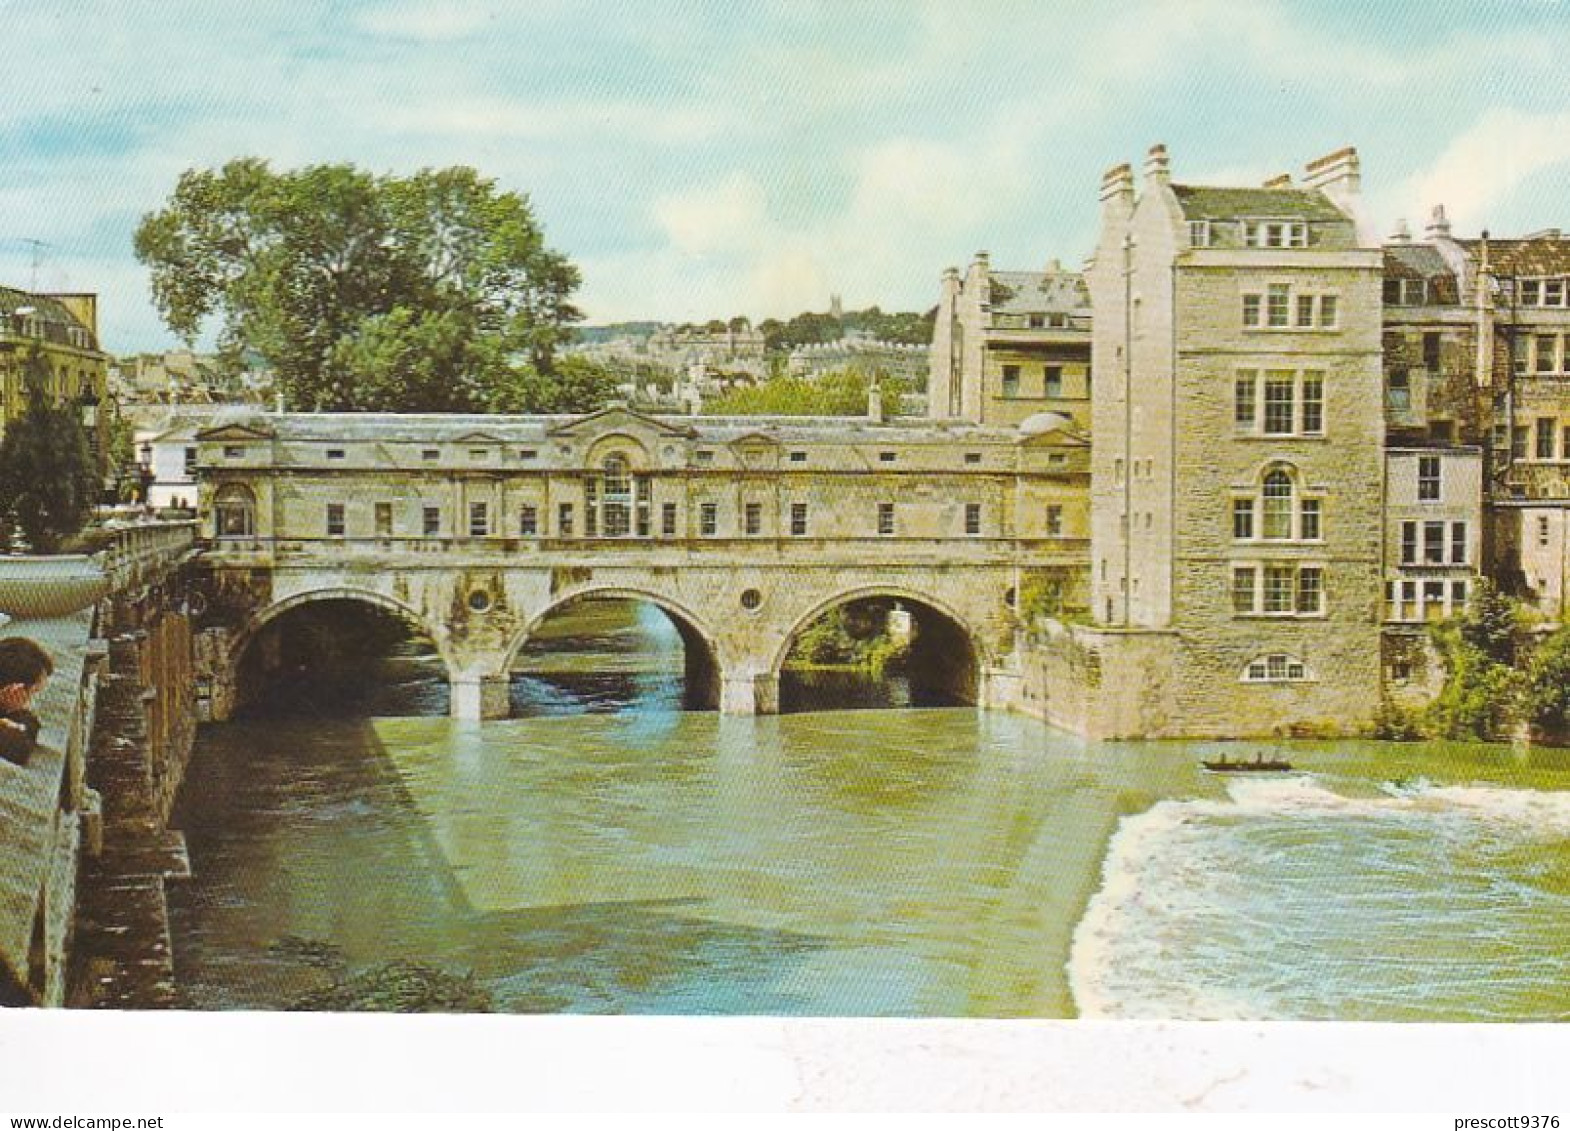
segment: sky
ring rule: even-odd
[[[464,163],[531,199],[548,241],[582,268],[579,303],[591,321],[788,316],[842,296],[847,308],[926,309],[935,303],[942,270],[986,249],[999,270],[1081,265],[1095,238],[1101,172],[1167,143],[1176,182],[1253,184],[1350,143],[1361,153],[1367,214],[1382,234],[1405,217],[1419,234],[1433,204],[1444,203],[1459,234],[1517,234],[1570,222],[1570,0],[1150,0],[624,0],[246,0],[0,0],[0,284],[100,294],[100,340],[114,354],[172,347],[131,246],[139,218],[163,205],[182,170],[254,154],[281,168],[345,160],[382,173]]]

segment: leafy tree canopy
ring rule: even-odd
[[[375,175],[345,163],[279,172],[258,158],[242,158],[215,170],[185,171],[164,210],[146,215],[135,234],[135,254],[151,270],[153,295],[167,325],[189,342],[216,317],[221,352],[235,357],[248,348],[270,362],[290,406],[301,410],[474,411],[525,401],[552,410],[551,390],[569,387],[581,393],[581,379],[559,375],[555,354],[581,316],[570,300],[581,279],[576,266],[547,246],[526,197],[502,191],[471,168],[426,169],[407,177]]]
[[[872,378],[861,370],[843,370],[824,374],[818,377],[781,376],[756,385],[736,387],[705,403],[703,412],[710,415],[860,416],[867,412],[869,387]],[[903,382],[884,375],[880,382],[885,405],[897,406],[904,388]]]

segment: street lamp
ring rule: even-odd
[[[150,441],[144,441],[139,447],[138,452],[139,456],[138,473],[140,484],[140,501],[145,505],[150,503],[150,491],[155,479],[152,462],[153,456],[153,449]]]

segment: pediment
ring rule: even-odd
[[[1074,430],[1070,424],[1053,428],[1042,432],[1021,436],[1017,442],[1019,446],[1031,448],[1089,448],[1090,441],[1080,433]]]
[[[645,437],[689,436],[693,434],[690,428],[680,427],[620,405],[614,405],[557,425],[548,432],[550,436],[580,438],[613,432]]]
[[[228,423],[197,431],[194,438],[200,441],[243,441],[272,440],[273,432],[252,425],[237,423]]]
[[[505,442],[501,437],[482,431],[474,431],[457,437],[451,442],[463,444],[501,444]]]
[[[737,438],[729,443],[731,447],[738,450],[756,450],[762,448],[774,449],[780,447],[780,442],[777,437],[761,431],[754,431]]]

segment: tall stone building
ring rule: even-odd
[[[1487,458],[1473,501],[1487,516],[1481,553],[1485,570],[1548,617],[1564,618],[1570,561],[1570,343],[1570,241],[1555,229],[1509,239],[1454,237],[1443,207],[1436,207],[1421,242],[1414,242],[1403,226],[1384,248],[1384,338],[1387,422],[1392,446],[1423,444],[1431,460],[1446,462],[1466,456],[1449,448],[1473,448]],[[1437,596],[1439,587],[1429,578],[1418,590],[1419,617],[1426,615],[1424,591]]]
[[[1042,412],[1057,413],[1081,429],[1089,428],[1091,311],[1083,276],[1065,271],[1054,261],[1045,272],[993,272],[987,252],[979,252],[963,276],[952,267],[943,276],[931,350],[928,389],[928,416],[1010,426]]]
[[[1103,177],[1101,233],[1088,279],[1093,306],[1092,607],[1104,686],[1141,688],[1141,695],[1097,707],[1094,730],[1115,734],[1231,734],[1252,729],[1355,729],[1371,712],[1379,679],[1384,457],[1380,341],[1381,252],[1358,233],[1359,162],[1350,148],[1309,163],[1301,184],[1281,176],[1256,189],[1174,184],[1164,146],[1149,151],[1141,192],[1126,164]]]
[[[27,404],[26,370],[31,352],[37,349],[47,370],[46,392],[57,403],[72,403],[79,407],[89,440],[102,470],[106,459],[108,380],[109,356],[98,347],[96,294],[39,294],[0,286],[0,438],[8,425],[25,411]]]

